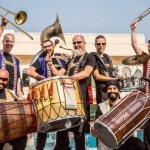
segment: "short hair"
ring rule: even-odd
[[[106,38],[102,35],[98,35],[95,39],[95,44],[97,40],[97,39],[101,38],[106,40]]]
[[[148,43],[150,43],[150,40],[148,40]]]
[[[43,44],[44,43],[49,41],[50,43],[51,41],[52,46],[53,44],[53,42],[49,39],[45,40],[41,43],[41,47]]]
[[[10,33],[6,33],[3,38],[3,41],[7,36],[11,35],[15,41],[15,36],[14,35]]]
[[[84,42],[85,42],[85,39],[83,35],[77,34],[79,35],[75,35],[73,38],[73,39],[77,36],[81,37]]]

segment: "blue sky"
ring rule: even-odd
[[[27,21],[20,27],[29,32],[40,32],[46,27],[54,23],[57,13],[58,13],[62,28],[64,33],[74,33],[72,32],[81,33],[121,33],[119,34],[126,33],[130,33],[130,28],[129,26],[132,20],[134,19],[147,9],[150,7],[150,0],[0,0],[0,6],[4,7],[14,12],[19,12],[17,11],[23,10],[27,12],[28,16]],[[150,39],[150,14],[142,20],[138,25],[138,33],[145,34],[146,40]],[[13,18],[10,14],[6,16],[11,20],[13,20]],[[14,29],[10,24],[6,29]],[[1,10],[0,11],[1,14],[5,14],[5,11]]]

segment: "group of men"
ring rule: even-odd
[[[110,108],[115,102],[115,105],[119,103],[121,99],[119,97],[119,91],[118,80],[120,76],[117,74],[109,55],[104,53],[105,49],[107,45],[106,39],[103,35],[99,35],[95,38],[95,42],[96,52],[88,53],[85,48],[86,42],[82,35],[75,35],[72,40],[73,47],[75,52],[75,57],[73,57],[67,61],[61,58],[56,58],[54,50],[55,44],[49,39],[45,40],[41,42],[41,46],[43,50],[45,55],[37,59],[27,70],[27,74],[38,81],[42,80],[49,77],[67,75],[78,80],[84,103],[84,107],[86,114],[86,120],[82,131],[80,131],[80,126],[70,129],[62,131],[57,132],[56,139],[56,144],[53,150],[69,150],[69,132],[74,132],[75,144],[76,150],[85,150],[85,139],[84,132],[90,132],[90,128],[88,124],[90,121],[90,115],[89,92],[89,86],[91,86],[91,74],[94,77],[96,85],[96,98],[97,104],[100,104],[109,100]],[[15,38],[13,34],[7,33],[3,39],[3,48],[0,52],[0,99],[4,99],[9,100],[7,97],[5,87],[11,91],[11,94],[15,96],[17,99],[21,99],[20,73],[19,66],[19,60],[14,56],[10,54],[15,42]],[[22,137],[8,142],[13,146],[13,150],[25,150],[27,141],[27,136]],[[131,25],[131,36],[132,44],[133,48],[138,55],[143,53],[137,45],[136,36],[135,30],[137,22],[133,22]],[[38,133],[37,138],[36,150],[44,150],[45,145],[47,136],[47,133]],[[7,24],[7,19],[2,18],[2,22],[0,28],[0,36],[4,29]],[[138,145],[141,144],[141,150],[146,148],[145,144],[138,140]],[[126,146],[125,147],[121,146],[119,150],[126,150]],[[2,149],[5,143],[0,143],[0,149]],[[97,134],[95,130],[91,131],[95,135]],[[111,95],[116,95],[115,98],[112,99]],[[150,41],[147,49],[150,50]],[[99,147],[100,150],[106,146]],[[3,73],[8,75],[3,76]],[[127,141],[132,141],[132,138]],[[131,146],[136,145],[135,143]],[[130,143],[126,145],[131,145]],[[149,128],[146,129],[149,131]]]

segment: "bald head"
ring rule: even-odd
[[[5,69],[0,69],[0,91],[2,91],[6,88],[9,78],[9,72]]]
[[[5,78],[9,79],[9,72],[5,69],[0,69],[0,78]]]

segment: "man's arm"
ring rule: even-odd
[[[2,19],[0,27],[0,38],[8,22],[8,20],[4,17],[2,17]]]
[[[45,79],[45,77],[41,75],[36,72],[36,68],[32,66],[30,66],[27,70],[27,72],[26,73],[31,77],[39,81]]]
[[[93,70],[93,67],[91,66],[86,66],[84,70],[72,76],[72,77],[78,79],[76,80],[81,80],[89,77]]]
[[[93,73],[94,79],[97,80],[102,81],[115,80],[119,78],[108,77],[110,76],[105,76],[99,73],[98,69],[95,69]]]
[[[141,55],[142,53],[142,49],[138,46],[137,39],[136,29],[137,25],[137,21],[133,21],[130,26],[131,30],[131,43],[134,50],[137,55]]]
[[[57,70],[52,62],[48,62],[48,64],[52,72],[55,76],[60,76],[65,74],[66,70],[63,68],[62,68],[59,70]]]

